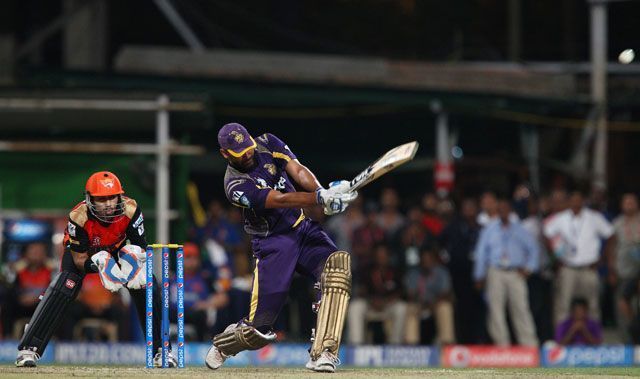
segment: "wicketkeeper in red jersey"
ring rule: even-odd
[[[100,171],[91,175],[86,184],[85,200],[76,205],[70,212],[64,240],[65,249],[61,264],[61,272],[50,284],[26,327],[18,348],[19,351],[16,362],[17,367],[35,367],[39,358],[43,353],[53,333],[59,326],[64,317],[69,304],[76,298],[81,288],[84,277],[88,274],[98,274],[104,287],[111,292],[116,292],[124,287],[128,289],[135,304],[142,329],[145,325],[146,243],[142,211],[134,199],[126,197],[119,179],[112,172]],[[158,286],[154,286],[153,309],[154,347],[158,352],[154,358],[154,365],[161,366],[161,340],[160,325],[161,307]],[[169,354],[169,367],[176,367],[177,363],[173,355]]]

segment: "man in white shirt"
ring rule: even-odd
[[[622,214],[613,221],[614,232],[614,236],[611,240],[611,248],[609,249],[608,266],[609,282],[612,288],[616,288],[616,314],[619,329],[625,343],[631,342],[631,337],[629,334],[629,325],[628,321],[621,312],[620,304],[624,299],[624,291],[631,283],[635,281],[640,271],[640,211],[637,196],[633,193],[625,193],[622,198],[620,206]]]
[[[560,212],[544,225],[544,235],[549,240],[561,241],[554,252],[561,265],[557,277],[555,299],[554,319],[556,324],[567,317],[571,300],[575,297],[583,297],[588,300],[590,316],[596,319],[600,319],[599,297],[600,293],[600,282],[596,268],[600,258],[602,239],[609,239],[613,233],[613,227],[600,213],[584,207],[584,197],[582,193],[576,191],[571,194],[569,200],[569,209]]]

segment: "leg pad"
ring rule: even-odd
[[[322,353],[326,349],[337,356],[340,344],[351,291],[351,265],[350,256],[347,252],[341,251],[337,251],[330,255],[327,260],[324,267],[321,278],[321,286],[322,296],[318,312],[315,337],[310,354],[312,359],[316,360]]]
[[[245,350],[256,350],[261,348],[270,343],[275,341],[276,337],[275,333],[270,333],[264,334],[253,327],[245,324],[240,323],[232,325],[226,328],[225,331],[215,336],[212,343],[226,356],[231,356]]]
[[[67,271],[62,271],[58,275],[50,284],[32,316],[18,347],[19,350],[28,349],[42,355],[52,335],[60,325],[65,316],[66,310],[68,306],[77,296],[81,288],[83,277],[75,273]]]

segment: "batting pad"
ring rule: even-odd
[[[316,360],[324,350],[328,350],[337,356],[340,344],[350,296],[351,288],[351,268],[350,255],[344,251],[338,251],[331,254],[326,261],[321,278],[321,284],[322,296],[317,318],[316,332],[310,354],[312,359]]]

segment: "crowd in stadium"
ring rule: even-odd
[[[404,203],[394,188],[383,188],[378,199],[362,196],[343,213],[327,218],[320,208],[305,209],[307,216],[322,223],[340,249],[352,252],[353,288],[344,339],[351,344],[516,344],[536,346],[552,339],[561,344],[640,343],[640,216],[637,196],[629,192],[620,198],[615,215],[599,193],[591,194],[557,189],[536,197],[524,186],[519,186],[510,197],[499,197],[490,191],[455,202],[427,193],[418,202]],[[185,243],[185,302],[188,339],[205,341],[248,313],[252,286],[252,267],[249,236],[243,231],[241,209],[227,206],[226,199],[215,199],[208,205],[206,222],[189,230],[189,242]],[[0,289],[3,338],[18,338],[59,265],[60,247],[42,242],[25,244],[20,258],[4,264]],[[64,340],[132,340],[140,337],[134,314],[125,290],[114,295],[103,288],[96,274],[86,277],[80,296],[56,336]],[[280,340],[306,340],[314,325],[312,310],[313,284],[301,276],[294,277],[290,299],[275,326]]]

